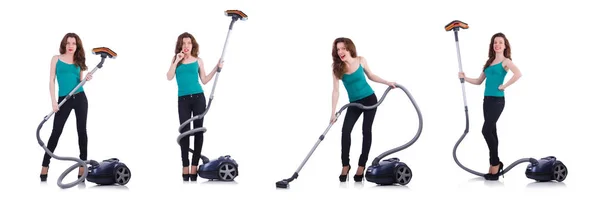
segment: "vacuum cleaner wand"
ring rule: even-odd
[[[465,110],[466,124],[465,130],[455,145],[453,149],[453,157],[458,166],[468,172],[477,176],[483,176],[486,174],[472,170],[461,164],[456,155],[456,152],[459,145],[468,133],[469,131],[469,120],[468,107],[466,98],[465,83],[464,85],[465,79],[460,77],[460,81],[462,89],[464,109]],[[445,31],[453,31],[455,37],[456,49],[458,60],[459,72],[463,72],[459,43],[458,32],[461,29],[468,29],[469,25],[468,24],[458,20],[455,20],[445,26]],[[514,162],[505,168],[504,169],[501,174],[507,173],[509,171],[518,164],[528,162],[537,162],[537,160],[532,158],[523,158]]]
[[[45,122],[56,113],[53,111],[46,115],[37,128],[36,135],[38,143],[45,151],[49,155],[53,158],[64,161],[73,161],[77,162],[60,175],[58,179],[57,184],[61,189],[70,188],[84,181],[86,178],[89,170],[88,169],[87,164],[97,164],[99,163],[93,160],[84,161],[78,158],[72,157],[66,157],[58,156],[52,153],[45,145],[40,136],[40,132]],[[103,47],[98,47],[93,49],[92,50],[92,54],[101,56],[101,60],[94,69],[89,72],[89,74],[93,74],[99,69],[103,67],[103,64],[106,58],[116,58],[117,54],[109,48]],[[84,173],[80,178],[73,182],[65,184],[62,183],[64,177],[72,171],[79,167],[84,167]],[[69,99],[75,94],[76,90],[83,86],[87,81],[87,79],[83,79],[58,105],[59,108]]]
[[[359,103],[349,103],[341,107],[335,114],[335,120],[329,124],[329,125],[321,135],[308,154],[304,159],[291,178],[281,180],[275,183],[277,188],[288,188],[290,183],[298,177],[299,173],[303,167],[312,155],[320,143],[324,140],[325,136],[332,126],[337,120],[343,111],[348,108],[353,106],[361,109],[368,110],[373,109],[379,106],[385,99],[388,93],[392,88],[390,85],[386,90],[379,101],[375,104],[370,106],[366,106]],[[395,148],[384,153],[379,156],[375,159],[373,163],[377,163],[384,157],[388,155],[396,152],[406,148],[414,143],[420,134],[422,129],[422,119],[421,114],[412,97],[408,91],[402,85],[396,84],[395,86],[400,88],[405,91],[417,109],[417,112],[419,116],[419,130],[415,138],[405,145]]]
[[[185,127],[187,127],[191,122],[195,120],[202,119],[207,113],[211,106],[214,95],[215,90],[221,71],[221,66],[217,70],[213,84],[213,85],[207,106],[204,112],[189,119],[184,122],[180,125],[178,130],[181,134],[177,138],[177,143],[180,145],[181,138],[187,137],[193,134],[200,132],[205,133],[207,130],[207,128],[203,127],[191,129],[188,131],[181,133]],[[226,10],[225,13],[226,16],[231,17],[231,21],[228,30],[224,45],[222,50],[221,57],[221,62],[223,62],[225,57],[226,51],[228,44],[230,35],[233,29],[234,23],[239,20],[244,21],[248,19],[248,16],[240,10]],[[204,164],[208,163],[209,159],[205,156],[201,155],[201,158]],[[193,153],[194,150],[190,148],[189,151]]]

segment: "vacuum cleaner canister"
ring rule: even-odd
[[[125,164],[121,162],[116,158],[106,159],[99,163],[93,161],[92,164],[89,168],[89,172],[87,176],[87,181],[95,183],[101,185],[111,185],[113,184],[126,185],[129,181],[131,177],[131,172],[129,168]]]

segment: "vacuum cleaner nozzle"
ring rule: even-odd
[[[276,182],[276,187],[279,188],[289,188],[289,182],[286,179]]]
[[[276,187],[279,188],[287,188],[289,187],[289,183],[295,180],[298,176],[298,172],[295,172],[292,177],[276,182]]]
[[[464,29],[468,29],[469,27],[469,25],[468,24],[458,20],[455,20],[445,25],[445,30],[448,31],[454,30],[455,28],[457,29],[459,28]]]
[[[92,49],[92,53],[95,55],[99,55],[107,57],[114,59],[117,57],[117,53],[110,49],[111,48],[103,47],[97,47]]]
[[[239,10],[226,10],[225,13],[226,16],[234,17],[243,21],[247,20],[248,18],[248,16],[243,12]]]

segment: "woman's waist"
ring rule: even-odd
[[[198,92],[200,93],[187,94],[178,96],[178,99],[181,100],[198,99],[206,97],[204,96],[204,92]]]

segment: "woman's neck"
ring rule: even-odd
[[[68,60],[72,60],[70,61],[74,60],[74,54],[64,53],[66,54],[62,54],[63,59]]]
[[[496,53],[495,55],[495,59],[498,60],[502,60],[506,58],[502,52],[500,53]]]
[[[357,58],[350,57],[349,59],[344,61],[347,65],[351,65],[356,62]]]

